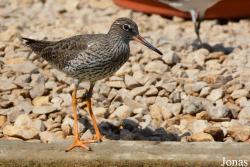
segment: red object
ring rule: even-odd
[[[221,18],[225,19],[234,18],[245,18],[250,16],[250,1],[248,0],[222,0],[207,10],[205,17],[207,19],[216,19]],[[132,9],[137,11],[154,14],[159,14],[163,16],[171,17],[173,16],[177,16],[185,18],[190,18],[190,14],[187,12],[183,12],[169,6],[161,3],[154,0],[114,0],[115,4],[116,4],[123,7]]]

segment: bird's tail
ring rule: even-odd
[[[40,53],[41,53],[43,49],[50,45],[52,42],[48,41],[38,40],[22,37],[21,38],[24,42],[25,45],[32,49],[33,52],[34,50],[34,52],[39,54]]]

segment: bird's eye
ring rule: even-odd
[[[125,24],[124,23],[123,28],[125,31],[129,31],[131,29],[129,25]]]

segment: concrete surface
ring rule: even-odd
[[[70,143],[43,144],[39,143],[32,143],[16,141],[0,141],[0,167],[6,166],[17,167],[39,167],[43,166],[50,167],[65,167],[69,166],[72,167],[85,166],[94,167],[98,166],[102,167],[119,166],[140,166],[144,166],[148,167],[152,166],[167,167],[196,167],[200,166],[209,167],[219,167],[223,161],[223,156],[227,159],[247,160],[248,164],[250,164],[250,143],[188,143],[166,142],[133,141],[105,141],[101,143],[91,144],[92,151],[87,151],[79,149],[76,149],[68,153],[64,152],[64,150]]]

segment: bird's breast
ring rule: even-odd
[[[114,64],[117,64],[117,66],[122,65],[129,59],[130,51],[129,45],[127,44],[121,44],[119,45],[114,45],[114,47],[111,53],[111,59]]]
[[[79,64],[77,71],[77,76],[83,80],[89,80],[94,81],[102,79],[110,76],[114,73],[129,59],[130,51],[129,46],[128,44],[118,43],[119,44],[114,44],[113,47],[105,48],[107,49],[100,50],[97,52],[86,52],[87,56],[84,57],[83,63],[78,59],[77,61]]]

